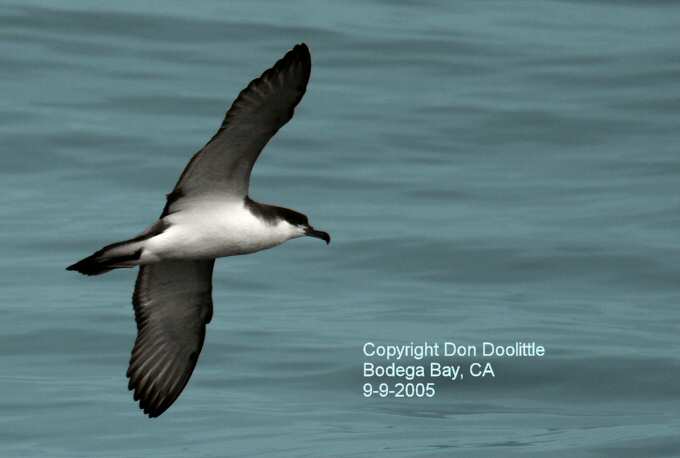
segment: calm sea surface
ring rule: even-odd
[[[680,6],[676,2],[558,1],[405,1],[201,2],[63,1],[0,2],[0,212],[0,456],[19,457],[663,457],[680,456],[680,241]],[[252,198],[298,209],[334,237],[329,248],[313,239],[296,240],[271,251],[218,261],[214,277],[215,314],[197,370],[179,401],[160,419],[147,420],[132,401],[124,376],[135,331],[130,298],[136,271],[123,269],[93,280],[64,271],[65,266],[107,243],[133,236],[156,218],[186,161],[211,137],[237,92],[297,42],[308,42],[313,56],[312,80],[294,119],[271,142],[255,168]],[[390,344],[449,340],[461,343],[535,341],[547,347],[543,360],[495,360],[496,378],[441,385],[434,399],[364,399],[361,348],[366,340]]]

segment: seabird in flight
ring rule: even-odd
[[[67,268],[88,275],[100,275],[113,269],[140,266],[133,295],[134,312],[138,330],[127,372],[129,388],[145,413],[152,417],[160,416],[179,396],[192,374],[204,341],[206,325],[212,318],[212,274],[215,258],[252,253],[279,245],[293,238],[309,235],[330,243],[330,234],[313,228],[304,214],[286,208],[259,203],[249,198],[248,193],[251,170],[262,149],[277,131],[292,118],[296,106],[303,97],[310,76],[311,59],[308,47],[300,43],[241,91],[227,112],[219,130],[189,162],[172,192],[167,195],[167,201],[159,219],[142,233],[131,239],[109,245]]]

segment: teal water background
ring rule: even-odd
[[[679,259],[680,193],[680,5],[670,1],[495,1],[203,2],[29,1],[0,2],[0,311],[0,454],[4,457],[242,457],[680,457]],[[252,198],[298,209],[334,237],[329,248],[312,239],[296,240],[274,250],[218,261],[214,277],[215,315],[195,374],[178,402],[158,420],[144,418],[128,393],[125,372],[135,331],[130,300],[135,271],[127,270],[92,279],[66,272],[63,267],[107,243],[132,236],[153,221],[189,157],[214,133],[227,107],[241,88],[300,40],[309,44],[314,59],[311,83],[294,119],[272,140],[255,168]],[[367,340],[391,344],[450,340],[463,343],[537,341],[548,349],[543,360],[497,361],[497,379],[442,386],[435,399],[363,399],[361,346]]]

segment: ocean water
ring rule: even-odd
[[[0,1],[0,250],[0,455],[4,457],[621,457],[680,457],[680,367],[678,329],[680,322],[680,152],[680,4],[668,1],[429,1],[168,2]],[[312,49],[313,69],[309,89],[295,116],[269,144],[255,168],[250,195],[257,200],[285,205],[306,213],[314,225],[333,234],[330,247],[311,239],[296,240],[273,250],[217,261],[214,277],[215,314],[196,371],[181,398],[159,419],[148,420],[133,402],[124,376],[135,331],[130,298],[136,272],[127,269],[88,279],[63,268],[105,244],[134,235],[155,219],[185,163],[212,135],[237,92],[301,40]],[[424,342],[536,341],[547,348],[543,359],[493,359],[496,377],[441,384],[434,399],[363,398],[363,343],[403,344]]]

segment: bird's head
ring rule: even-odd
[[[329,234],[327,232],[318,230],[311,226],[306,215],[289,209],[279,208],[278,215],[281,219],[290,225],[293,232],[293,238],[297,237],[306,236],[317,238],[322,240],[329,244],[331,239]]]

